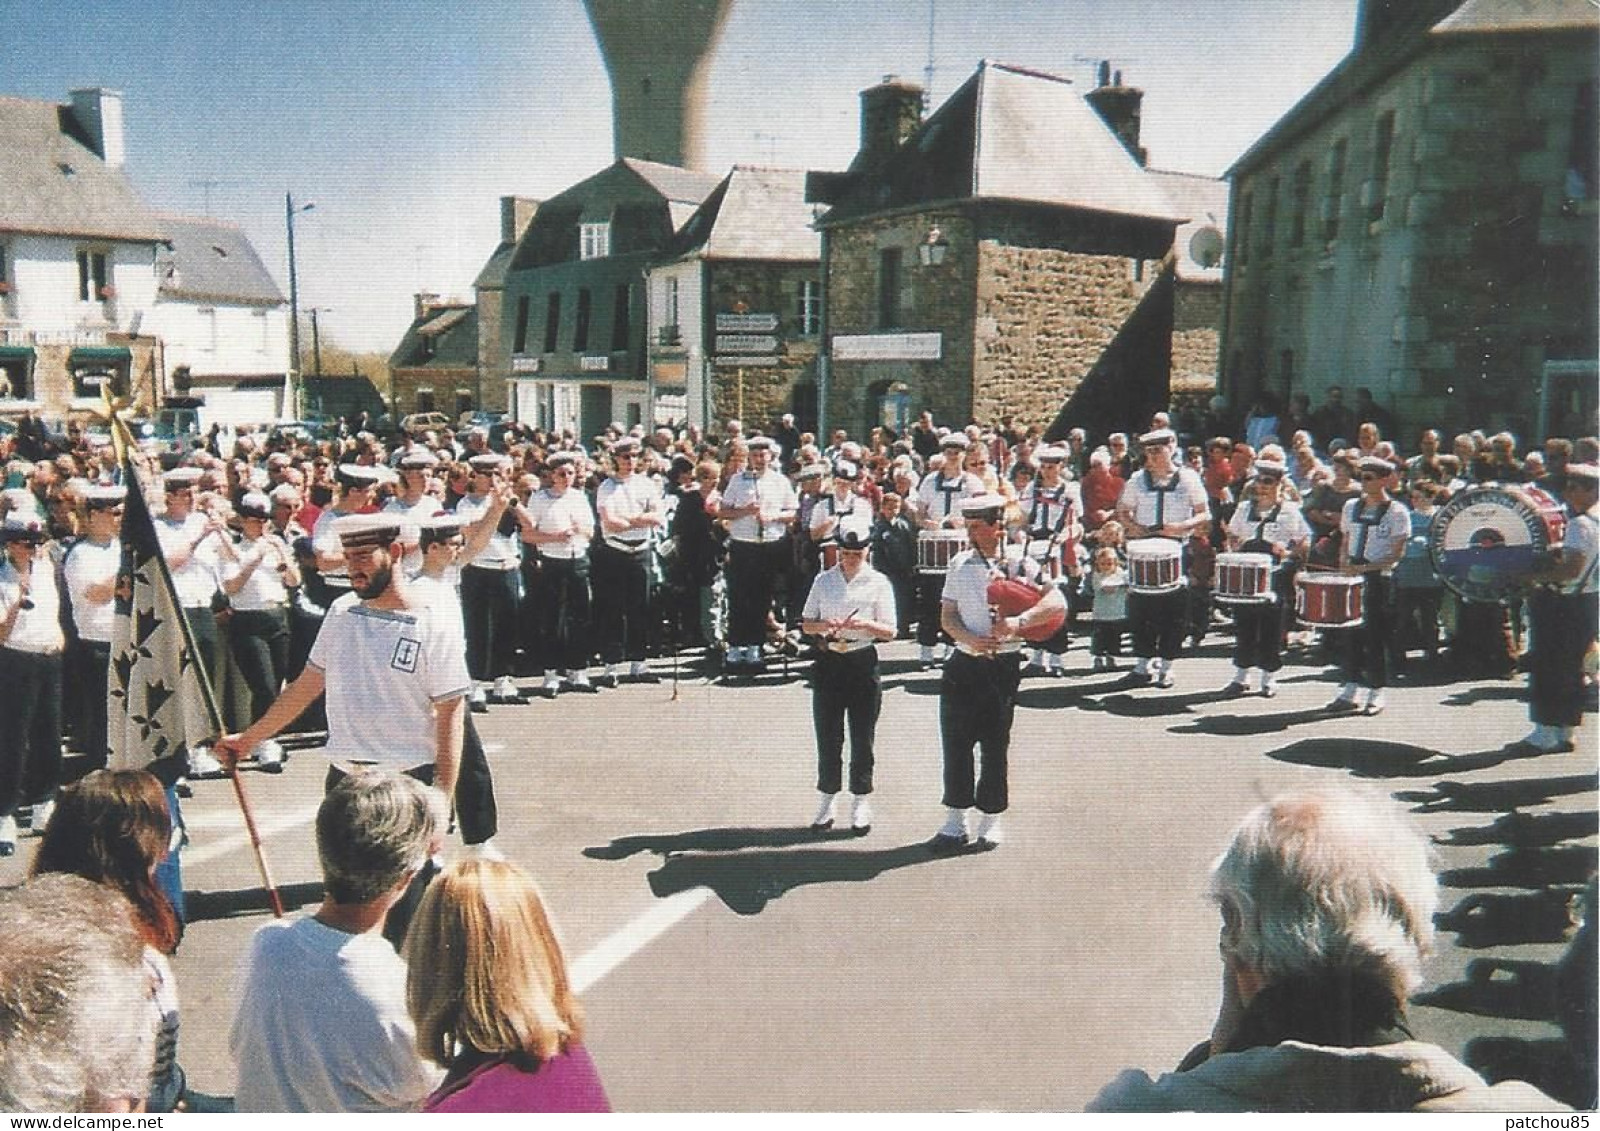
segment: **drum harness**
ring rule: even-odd
[[[1379,525],[1387,516],[1391,507],[1395,505],[1394,499],[1386,499],[1383,506],[1372,516],[1368,518],[1368,508],[1358,501],[1353,518],[1358,527],[1355,533],[1355,543],[1351,550],[1350,561],[1354,564],[1367,564],[1364,554],[1371,529]]]

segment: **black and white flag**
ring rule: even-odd
[[[211,693],[203,665],[198,662],[185,629],[182,612],[145,497],[143,479],[131,461],[125,460],[123,478],[128,489],[121,532],[123,560],[118,582],[108,681],[108,733],[112,768],[147,768],[167,782],[186,772],[190,749],[217,736],[212,722]]]

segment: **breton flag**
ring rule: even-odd
[[[146,501],[144,480],[130,458],[124,453],[123,476],[127,489],[121,535],[123,558],[118,580],[108,682],[108,729],[111,768],[150,769],[168,783],[187,771],[189,750],[217,736],[216,711],[208,678],[196,655]]]

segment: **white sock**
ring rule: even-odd
[[[1359,686],[1353,682],[1347,682],[1342,687],[1337,698],[1353,702],[1357,699],[1359,692]]]
[[[944,825],[940,831],[941,835],[955,837],[966,836],[966,809],[947,807],[947,815]]]
[[[1250,669],[1242,667],[1235,666],[1233,680],[1234,683],[1243,686],[1247,684],[1249,676]]]
[[[1151,659],[1144,657],[1138,657],[1134,666],[1134,673],[1140,675],[1145,675],[1150,673]]]

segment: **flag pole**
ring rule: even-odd
[[[204,707],[212,730],[218,738],[226,733],[213,691],[189,624],[176,597],[176,589],[165,556],[159,552],[154,555],[161,581],[179,614],[176,619],[186,648],[194,659]],[[244,821],[260,877],[276,918],[283,918],[285,911],[266,859],[251,805],[235,762],[227,768]],[[128,490],[143,492],[143,482],[132,458],[133,440],[130,431],[108,395],[106,399],[113,439],[118,449]]]

